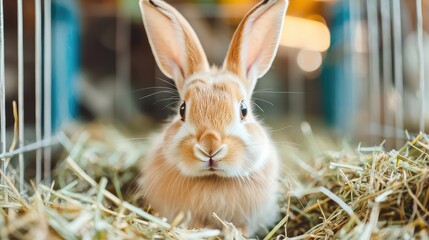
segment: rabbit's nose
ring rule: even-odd
[[[211,157],[213,157],[222,147],[222,143],[220,135],[218,133],[210,131],[203,134],[202,134],[198,144],[203,152],[204,152],[206,156]]]
[[[198,143],[194,145],[194,154],[200,161],[207,162],[211,168],[216,168],[218,163],[218,161],[220,161],[226,156],[228,147],[224,144],[220,145],[217,151],[213,151],[213,153],[209,154],[204,148],[204,147],[200,145]]]
[[[210,159],[210,160],[220,157],[218,156],[223,156],[226,149],[226,146],[224,145],[220,145],[220,147],[215,151],[212,152],[214,153],[208,153],[204,147],[198,144],[195,144],[194,147],[194,154],[200,158],[205,159]]]

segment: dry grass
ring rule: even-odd
[[[385,152],[382,146],[369,148],[359,147],[357,150],[344,145],[340,151],[331,151],[316,148],[318,139],[305,127],[305,138],[308,143],[301,148],[309,150],[303,155],[289,151],[286,157],[297,164],[301,170],[294,177],[288,176],[283,179],[283,197],[282,202],[284,217],[279,223],[265,238],[270,239],[280,238],[305,239],[309,238],[364,239],[420,238],[428,240],[429,204],[429,142],[427,137],[421,134],[409,141],[398,151]],[[223,222],[225,228],[223,232],[208,229],[196,230],[188,230],[184,228],[186,217],[182,215],[170,223],[137,207],[136,203],[128,197],[134,188],[133,181],[138,173],[133,167],[147,149],[147,141],[137,141],[126,137],[113,128],[99,125],[92,125],[70,134],[59,134],[58,139],[65,148],[67,153],[54,171],[55,185],[40,185],[37,189],[31,184],[27,193],[19,193],[14,187],[15,177],[12,170],[8,175],[7,186],[0,187],[0,239],[135,239],[139,238],[166,239],[195,239],[212,238],[241,239],[241,235],[231,223]],[[6,192],[9,201],[3,200]]]
[[[368,147],[359,147],[355,150],[351,150],[348,146],[344,146],[342,151],[326,151],[314,157],[311,162],[307,164],[306,172],[300,174],[298,183],[291,186],[291,191],[286,195],[285,204],[287,215],[284,220],[285,224],[281,233],[293,239],[311,238],[320,239],[415,239],[428,239],[429,221],[429,140],[423,133],[407,142],[401,149],[386,152],[382,146]],[[313,138],[310,134],[306,138]]]

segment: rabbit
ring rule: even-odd
[[[268,132],[256,118],[252,111],[251,97],[256,83],[269,69],[277,52],[285,15],[288,4],[288,0],[265,0],[256,5],[243,19],[234,34],[222,67],[210,67],[204,51],[194,31],[182,15],[174,8],[162,0],[139,0],[144,26],[157,64],[164,75],[174,80],[180,97],[178,112],[155,139],[152,148],[141,162],[141,175],[138,181],[143,202],[171,222],[179,213],[187,213],[190,217],[188,228],[213,228],[222,229],[222,223],[212,216],[214,212],[222,220],[233,223],[246,236],[253,236],[263,229],[267,229],[277,221],[280,214],[278,203],[279,158],[274,144],[270,138]]]

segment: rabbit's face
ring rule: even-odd
[[[266,158],[265,154],[270,146],[269,140],[263,129],[253,117],[251,109],[250,99],[257,80],[263,76],[269,69],[277,51],[287,4],[286,0],[264,0],[254,7],[242,20],[234,34],[223,65],[219,70],[211,69],[201,44],[193,29],[182,15],[170,5],[160,0],[141,0],[140,5],[144,24],[155,59],[161,71],[168,77],[174,80],[182,100],[177,116],[169,126],[164,135],[164,145],[162,151],[169,163],[179,168],[182,174],[189,176],[197,176],[216,175],[228,177],[245,177],[263,165]]]
[[[251,109],[251,105],[244,87],[235,75],[225,73],[215,74],[199,75],[188,81],[184,87],[183,98],[177,116],[167,132],[164,140],[169,147],[165,149],[171,164],[175,164],[180,170],[182,174],[189,176],[196,176],[217,175],[227,177],[247,176],[264,163],[259,153],[265,152],[264,148],[268,146],[268,140],[263,129],[254,119]]]

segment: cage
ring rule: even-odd
[[[11,184],[27,199],[32,191],[31,184],[49,186],[53,181],[52,170],[59,166],[64,144],[64,129],[73,132],[74,123],[87,124],[94,121],[111,123],[139,138],[159,128],[159,123],[176,111],[177,99],[171,91],[173,83],[162,75],[155,63],[142,23],[137,1],[125,0],[43,0],[17,1],[0,1],[0,88],[1,186],[5,205],[10,199]],[[411,137],[428,131],[429,123],[429,0],[404,1],[396,0],[291,0],[287,14],[278,52],[270,72],[259,81],[253,96],[254,110],[267,124],[280,133],[277,137],[279,141],[287,135],[287,142],[301,142],[295,134],[304,120],[338,139],[344,139],[351,144],[361,143],[366,146],[381,145],[386,149],[399,149]],[[222,62],[234,30],[243,16],[257,1],[249,0],[178,0],[170,3],[191,22],[210,60],[219,66]]]

